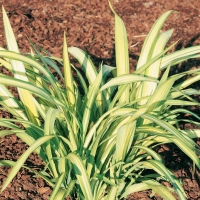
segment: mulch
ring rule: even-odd
[[[21,52],[30,52],[30,46],[28,42],[27,37],[54,55],[60,57],[62,52],[63,32],[66,30],[68,46],[74,46],[79,47],[90,54],[91,58],[97,67],[103,60],[103,63],[115,66],[114,43],[114,20],[113,15],[109,8],[107,0],[96,0],[92,1],[88,0],[59,0],[55,1],[51,0],[0,0],[0,5],[3,4],[10,19]],[[179,49],[193,45],[200,44],[200,1],[196,0],[175,0],[171,1],[159,0],[111,0],[113,6],[119,15],[123,19],[127,29],[130,61],[130,69],[134,70],[145,38],[156,19],[167,10],[177,10],[169,18],[164,26],[163,30],[174,28],[174,34],[168,44],[171,44],[179,39],[179,42],[175,49]],[[188,196],[188,199],[195,200],[200,199],[200,173],[196,170],[194,176],[191,171],[192,165],[191,161],[173,145],[161,146],[158,150],[165,159],[166,164],[174,173],[178,177],[183,181],[184,188]],[[4,192],[0,196],[0,200],[9,199],[17,200],[22,199],[47,200],[52,190],[43,180],[37,177],[26,169],[22,169]],[[14,135],[4,137],[0,138],[0,159],[7,159],[16,160],[24,152],[27,147],[23,142]],[[25,164],[39,170],[44,167],[42,161],[36,154],[32,154]],[[175,68],[181,71],[200,66],[200,60],[192,59]],[[157,196],[150,198],[151,191],[146,191],[131,195],[129,199],[161,199]],[[3,29],[2,17],[0,14],[0,47],[6,47]],[[10,169],[5,167],[0,167],[0,186],[5,180]],[[10,117],[8,113],[0,111],[0,117]],[[7,73],[2,67],[1,72]],[[199,139],[196,143],[200,144]]]

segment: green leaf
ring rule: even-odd
[[[175,127],[164,121],[159,119],[155,116],[144,113],[142,117],[146,118],[154,122],[172,134],[178,139],[182,141],[189,147],[194,150],[195,149],[194,145],[195,147],[195,142],[192,140],[188,138],[187,139],[183,136],[182,135],[180,131],[175,128]]]
[[[37,69],[44,74],[44,75],[47,79],[52,85],[55,91],[55,92],[61,101],[63,98],[61,97],[60,90],[56,82],[56,80],[52,74],[43,67],[40,63],[35,60],[31,58],[29,58],[17,53],[9,51],[0,51],[0,56],[3,57],[8,58],[14,60],[20,61],[29,65]]]
[[[192,130],[181,130],[181,132],[187,135],[191,138],[200,138],[200,129],[194,129]]]
[[[143,182],[146,183],[149,187],[150,188],[156,193],[162,197],[162,198],[168,200],[166,199],[174,200],[176,199],[172,194],[167,188],[156,181],[151,180],[147,180]]]
[[[147,78],[142,76],[129,74],[130,75],[122,75],[118,77],[112,79],[107,83],[100,88],[100,91],[102,91],[107,88],[120,85],[136,82],[143,81],[151,81],[158,82],[158,81],[152,78]]]
[[[101,84],[102,78],[102,70],[101,70],[98,75],[95,81],[91,86],[89,90],[86,98],[86,102],[85,106],[84,113],[82,121],[83,131],[83,138],[84,138],[85,138],[87,130],[88,130],[88,126],[90,121],[90,117],[94,104],[95,99],[97,96],[100,84]],[[84,140],[86,139],[83,139],[83,142]]]
[[[150,189],[150,186],[143,182],[141,183],[137,183],[130,186],[125,189],[125,191],[121,196],[121,198],[127,197],[128,195],[132,193],[146,190]]]
[[[194,57],[197,58],[195,57],[200,57],[200,53],[199,55],[200,49],[200,45],[196,46],[194,46],[183,49],[170,53],[166,55],[162,58],[161,63],[160,69],[162,70],[168,66],[170,64],[172,66],[180,63],[184,61]]]
[[[131,146],[134,138],[134,136],[136,125],[136,121],[134,121],[127,123],[129,121],[130,117],[126,117],[120,124],[120,126],[117,132],[116,144],[115,157],[115,162],[124,161],[125,157],[130,149]]]
[[[154,110],[154,108],[157,112],[158,111],[162,108],[160,106],[162,105],[162,101],[166,100],[167,97],[175,81],[181,77],[181,75],[176,77],[172,77],[168,79],[168,80],[164,82],[156,88],[155,93],[150,96],[149,100],[148,100],[146,105],[149,106],[149,112]]]
[[[45,136],[41,138],[36,141],[21,155],[17,161],[8,175],[8,176],[6,180],[3,184],[1,190],[2,193],[5,189],[16,175],[27,159],[30,154],[36,149],[43,144],[54,137],[56,136]]]
[[[164,49],[166,44],[170,38],[173,32],[173,30],[170,30],[162,33],[158,36],[157,41],[155,38],[155,47],[151,49],[152,53],[152,58],[156,57],[158,55],[163,52]],[[146,76],[144,77],[153,77],[157,79],[159,78],[160,67],[161,59],[161,58],[157,60],[147,68],[144,75]],[[140,93],[139,97],[145,97],[153,94],[156,89],[157,85],[157,83],[155,82],[143,82],[140,88],[141,88],[141,95]],[[145,101],[141,101],[140,104],[142,105],[146,103],[147,101],[147,100]]]
[[[149,148],[141,145],[135,145],[134,148],[137,148],[145,151],[150,155],[156,160],[161,161],[159,162],[163,162],[162,159],[159,154],[156,153],[156,152]]]
[[[62,200],[65,198],[65,194],[66,190],[61,189],[61,186],[65,180],[65,178],[66,174],[64,173],[63,173],[59,176],[58,180],[55,185],[52,192],[50,197],[49,200],[53,200],[57,199]]]
[[[55,106],[56,104],[58,105],[66,108],[65,104],[64,104],[57,99],[56,99],[52,96],[45,90],[44,89],[31,84],[28,82],[13,78],[8,76],[2,75],[0,75],[0,83],[3,84],[16,87],[16,86],[27,90],[30,92],[32,92],[40,96],[48,101],[53,103]]]
[[[6,106],[9,112],[13,114],[13,115],[17,117],[21,117],[22,119],[27,120],[27,118],[23,111],[19,102],[10,92],[4,85],[1,85],[4,84],[4,82],[2,82],[2,84],[1,83],[0,86],[0,94],[1,104],[5,106],[5,108]]]
[[[90,84],[92,84],[95,80],[97,76],[97,72],[91,60],[87,54],[82,50],[76,47],[69,47],[68,49],[69,53],[75,57],[79,62],[83,69],[87,77]]]
[[[30,92],[21,88],[18,88],[17,87],[20,98],[23,103],[24,107],[26,111],[27,115],[32,122],[36,124],[40,124],[40,122],[38,118],[39,116],[37,110],[37,109],[34,104],[32,104],[33,97]],[[4,11],[4,7],[2,7],[3,18],[5,33],[7,45],[8,50],[13,51],[17,53],[19,53],[19,51],[17,43],[12,29],[7,15],[5,9]],[[24,66],[22,62],[21,61],[11,60],[11,64],[15,78],[28,82],[28,79],[26,75],[26,71]]]
[[[77,155],[73,153],[71,153],[67,155],[66,158],[67,159],[75,165],[78,170],[78,172],[74,167],[74,171],[78,181],[78,184],[80,184],[81,189],[83,193],[85,199],[88,200],[92,200],[93,198],[93,196],[89,180],[87,173],[81,158]]]
[[[59,111],[60,110],[52,109],[54,108],[49,108],[49,109],[46,116],[44,127],[44,135],[49,136],[49,135],[53,135],[55,134],[54,129],[54,127],[56,116]],[[52,172],[54,177],[56,178],[58,177],[58,173],[57,170],[56,165],[53,159],[51,146],[50,141],[47,141],[45,146],[46,152],[49,162],[50,166],[49,166]]]
[[[162,176],[166,177],[169,182],[170,180],[170,182],[173,186],[176,192],[181,200],[186,200],[186,195],[181,185],[177,179],[161,162],[153,160],[143,161],[144,166],[148,167],[149,168],[154,170]]]
[[[115,16],[115,50],[116,62],[117,72],[117,76],[120,76],[124,74],[130,74],[129,60],[128,45],[127,35],[125,26],[121,18],[117,15],[112,6],[110,2],[111,1],[108,1],[111,9]],[[129,102],[129,88],[127,87],[122,95],[119,100],[120,102],[127,103]]]
[[[66,41],[66,36],[64,32],[63,47],[63,60],[64,74],[64,78],[66,90],[67,97],[69,102],[72,107],[74,106],[75,102],[74,90],[73,81],[72,72],[71,68],[70,63],[68,52],[68,49]]]
[[[111,187],[111,190],[110,190],[106,199],[109,200],[115,200],[116,199],[117,189],[118,189],[117,186],[115,186]]]
[[[137,70],[139,68],[147,62],[152,58],[153,50],[155,46],[157,39],[157,38],[164,23],[169,16],[173,11],[171,10],[166,12],[158,19],[157,19],[150,31],[147,37],[146,38],[144,43],[142,49],[138,62],[137,66]]]

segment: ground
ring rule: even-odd
[[[101,62],[115,65],[114,52],[114,20],[113,15],[109,8],[107,0],[33,0],[0,0],[0,6],[2,3],[7,12],[20,48],[21,52],[30,52],[30,46],[27,40],[27,36],[34,42],[50,52],[56,56],[61,57],[62,48],[63,32],[66,30],[68,46],[74,46],[79,47],[90,54],[97,67]],[[144,39],[156,19],[166,11],[171,10],[179,11],[172,13],[166,23],[163,30],[174,28],[174,33],[170,43],[180,40],[175,49],[178,49],[193,45],[200,44],[200,0],[175,0],[171,1],[161,0],[111,0],[113,6],[119,15],[123,19],[127,29],[129,45],[130,61],[131,70],[134,70]],[[195,200],[200,199],[200,173],[196,170],[193,175],[191,169],[192,164],[188,158],[175,147],[173,146],[163,146],[158,149],[165,159],[166,164],[174,173],[178,177],[183,181],[184,188],[190,200]],[[36,177],[31,173],[23,168],[4,192],[0,196],[0,200],[8,199],[12,199],[16,200],[21,199],[47,200],[52,189],[42,180]],[[13,135],[0,139],[0,159],[9,159],[16,160],[27,147],[24,143]],[[33,153],[25,163],[35,169],[39,169],[43,167],[41,160]],[[193,59],[180,66],[176,66],[178,70],[194,68],[200,66],[200,61]],[[149,190],[132,195],[128,199],[151,199]],[[2,21],[2,17],[0,14],[0,47],[6,47],[5,42]],[[0,187],[11,169],[0,167]],[[0,111],[0,117],[9,117],[10,114]],[[159,197],[153,197],[153,199],[159,199]],[[196,143],[200,144],[199,139]],[[4,71],[2,67],[1,71]]]

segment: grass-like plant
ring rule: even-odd
[[[0,160],[0,166],[13,166],[0,191],[5,189],[22,167],[29,169],[45,180],[53,189],[50,199],[62,199],[69,196],[73,199],[101,200],[106,199],[110,200],[126,198],[129,194],[139,191],[150,189],[165,199],[175,199],[172,193],[175,192],[181,200],[187,198],[181,183],[165,165],[161,157],[155,151],[156,146],[166,143],[174,143],[191,159],[196,167],[200,169],[199,151],[193,139],[200,136],[199,130],[181,130],[178,123],[183,120],[178,116],[183,113],[189,114],[196,120],[189,122],[199,125],[200,117],[183,107],[190,105],[200,105],[192,96],[200,93],[191,85],[200,80],[200,69],[188,71],[169,76],[169,71],[172,66],[191,58],[199,58],[200,46],[194,46],[171,53],[167,53],[176,43],[166,48],[166,44],[172,35],[173,29],[160,33],[162,27],[167,18],[173,11],[166,12],[156,21],[145,40],[136,68],[135,72],[130,73],[126,30],[123,22],[109,3],[111,9],[115,17],[115,40],[116,68],[102,64],[97,71],[89,56],[79,48],[73,47],[67,48],[65,33],[63,43],[63,58],[59,59],[49,55],[44,55],[32,44],[33,52],[26,56],[20,53],[14,35],[4,8],[2,9],[7,49],[0,48],[0,63],[12,73],[14,77],[0,74],[0,100],[1,108],[11,113],[14,118],[10,119],[0,118],[0,124],[8,129],[0,131],[0,136],[15,134],[25,142],[29,147],[16,162],[7,160]],[[35,150],[45,163],[45,168],[40,171],[36,171],[25,165],[26,159]],[[76,58],[80,64],[85,75],[78,70],[70,63],[69,54]],[[13,96],[5,86],[17,87],[19,99]],[[169,188],[161,184],[162,180],[170,182],[173,188]],[[72,73],[72,68],[77,74],[79,85],[75,82]],[[55,78],[51,69],[57,72],[60,82]],[[57,64],[64,66],[63,75]],[[163,75],[159,78],[159,73],[162,69]],[[15,123],[23,125],[23,130]],[[182,77],[189,77],[183,81]]]

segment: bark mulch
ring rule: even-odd
[[[0,0],[0,5],[3,4],[7,12],[20,48],[21,52],[30,52],[30,46],[26,37],[28,36],[31,40],[56,56],[61,57],[62,48],[63,32],[65,30],[67,34],[67,38],[68,46],[74,46],[79,47],[91,55],[92,59],[98,67],[101,62],[115,66],[114,45],[114,18],[109,8],[107,0],[66,0],[59,0],[55,1],[51,0],[8,0]],[[196,0],[175,0],[171,1],[159,0],[111,0],[114,7],[117,12],[123,19],[127,29],[129,43],[130,63],[131,70],[134,70],[145,37],[156,19],[167,10],[175,10],[179,13],[174,13],[170,16],[165,25],[163,30],[174,28],[174,33],[169,43],[180,40],[175,49],[179,49],[193,45],[200,44],[200,1]],[[173,145],[165,145],[157,149],[164,158],[167,166],[174,172],[175,176],[179,177],[183,182],[184,188],[190,200],[195,200],[200,199],[200,173],[196,170],[194,174],[192,172],[192,164],[189,158],[188,158]],[[52,190],[43,180],[34,176],[34,174],[23,168],[4,192],[0,196],[0,200],[9,199],[18,200],[22,199],[47,200]],[[25,150],[27,147],[23,142],[14,135],[4,137],[0,138],[0,159],[10,159],[15,161]],[[40,169],[44,167],[42,161],[36,154],[32,154],[26,162],[26,166],[31,166],[35,169]],[[181,71],[188,69],[200,67],[200,60],[192,59],[173,69]],[[157,196],[151,198],[151,190],[130,195],[129,199],[161,199]],[[10,169],[5,167],[0,167],[0,187],[5,180]],[[2,17],[0,14],[0,47],[6,47],[2,23]],[[0,117],[10,117],[8,113],[1,111]],[[0,72],[8,73],[2,67]],[[191,124],[186,124],[187,128],[191,128]],[[199,84],[195,85],[199,90]],[[198,114],[200,108],[196,108]],[[200,144],[199,140],[195,141]]]

